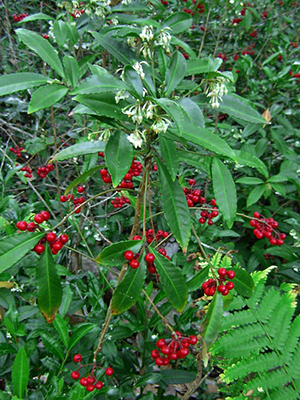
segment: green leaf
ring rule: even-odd
[[[66,55],[63,59],[63,63],[65,71],[66,78],[67,84],[73,88],[73,89],[77,86],[80,76],[80,71],[79,66],[77,61],[74,57]]]
[[[202,284],[203,284],[207,277],[209,272],[209,266],[206,266],[206,267],[200,270],[192,279],[187,282],[188,290],[191,291],[197,290],[200,289]]]
[[[128,120],[128,116],[123,113],[122,110],[121,102],[117,104],[115,100],[115,96],[114,93],[109,92],[105,93],[89,94],[83,95],[77,95],[74,100],[86,106],[97,113],[97,114],[116,119],[124,120]]]
[[[118,266],[123,265],[126,261],[124,257],[124,253],[126,250],[130,250],[136,253],[140,250],[143,242],[142,240],[127,240],[129,241],[124,241],[112,244],[102,250],[102,252],[97,256],[96,261],[101,264],[108,266]]]
[[[241,268],[232,268],[232,269],[235,273],[235,278],[231,281],[234,283],[234,287],[238,294],[243,296],[246,297],[250,297],[255,287],[254,282],[250,274],[245,270]]]
[[[166,165],[171,177],[173,181],[175,181],[179,166],[179,162],[177,154],[177,149],[173,141],[165,138],[161,135],[159,135],[159,148],[163,159]]]
[[[57,72],[57,74],[63,78],[65,77],[64,74],[63,67],[56,51],[46,38],[45,39],[38,34],[34,32],[24,29],[20,28],[15,31],[22,42],[33,51],[44,61],[52,68]]]
[[[240,183],[248,185],[257,185],[264,184],[264,181],[259,178],[253,177],[243,177],[236,180],[236,183]]]
[[[173,119],[177,127],[177,132],[178,136],[182,136],[182,133],[187,121],[187,115],[185,111],[179,104],[172,100],[165,98],[161,98],[159,99],[155,99],[155,100],[160,107]]]
[[[140,75],[136,72],[134,68],[130,66],[126,66],[124,69],[124,78],[129,87],[128,91],[132,92],[130,93],[141,100],[143,99],[143,84]]]
[[[183,98],[179,100],[179,102],[180,106],[185,110],[189,119],[189,122],[193,125],[198,126],[201,128],[205,128],[205,126],[204,117],[202,112],[198,105],[190,99],[188,98]]]
[[[40,335],[42,339],[44,345],[49,352],[50,353],[59,359],[62,360],[64,359],[64,351],[61,345],[57,339],[56,337],[55,337],[51,334],[47,332],[41,332]]]
[[[87,179],[88,178],[96,172],[100,170],[101,167],[100,166],[96,166],[79,175],[78,178],[77,178],[69,184],[65,190],[64,194],[66,194],[70,191],[75,187],[80,184],[84,183]]]
[[[55,21],[53,25],[53,31],[55,38],[56,41],[59,46],[59,47],[63,48],[66,43],[68,35],[68,32],[67,23],[60,19],[60,20]]]
[[[72,350],[72,348],[76,346],[77,343],[93,329],[94,329],[95,325],[90,323],[84,323],[86,324],[81,324],[75,331],[74,330],[70,339],[68,351]]]
[[[128,139],[128,135],[121,131],[117,131],[110,137],[107,143],[105,150],[105,159],[107,164],[108,170],[111,175],[112,181],[114,187],[118,186],[126,174],[129,170],[131,166],[133,158],[133,148],[131,144]]]
[[[62,342],[65,346],[67,348],[68,348],[70,337],[69,339],[68,325],[67,321],[62,318],[59,314],[57,314],[55,320],[54,318],[53,324],[56,330],[57,331]]]
[[[191,26],[193,22],[192,18],[186,13],[184,12],[177,12],[175,13],[171,13],[171,15],[166,18],[162,23],[161,28],[165,28],[167,27],[172,29],[172,33],[176,35],[182,32],[184,32],[188,30]]]
[[[34,13],[36,14],[32,14],[26,17],[18,23],[18,25],[23,24],[21,23],[27,22],[39,20],[46,20],[51,21],[49,20],[54,20],[54,18],[46,14],[42,13]]]
[[[267,179],[269,175],[268,170],[265,164],[258,158],[250,153],[249,153],[245,151],[236,150],[235,152],[237,156],[237,160],[238,164],[243,165],[245,165],[254,168],[264,176],[265,176]]]
[[[218,335],[220,327],[221,327],[223,311],[223,299],[221,293],[216,291],[205,318],[201,325],[200,332],[202,329],[202,337],[205,343],[208,351],[216,339]]]
[[[166,96],[169,97],[171,93],[175,90],[178,85],[182,80],[184,78],[185,74],[187,68],[186,61],[182,54],[178,52],[174,52],[172,56],[169,66],[166,72],[165,80],[166,84]]]
[[[169,301],[177,311],[182,312],[187,304],[188,294],[188,288],[185,281],[180,269],[168,259],[155,250],[149,247],[149,252],[151,252],[155,257],[154,265],[157,270],[160,279],[161,285]]]
[[[0,343],[0,356],[6,355],[9,354],[13,354],[17,353],[17,352],[16,348],[11,345],[12,344],[6,343]]]
[[[212,178],[214,194],[218,205],[218,207],[227,223],[230,229],[234,222],[236,216],[237,206],[237,201],[236,188],[230,172],[228,168],[218,159],[214,157],[212,164]]]
[[[262,67],[263,67],[267,64],[278,58],[279,54],[280,56],[282,52],[281,51],[277,51],[279,52],[274,53],[270,56],[262,63]]]
[[[39,110],[43,109],[48,108],[59,102],[68,92],[68,88],[58,84],[53,84],[45,86],[39,88],[32,94],[28,109],[28,114],[31,114]]]
[[[249,12],[249,10],[246,10],[244,21],[244,24],[246,32],[248,32],[250,30],[252,22],[252,13]]]
[[[249,122],[259,124],[267,124],[265,118],[260,115],[253,107],[249,105],[249,101],[246,102],[241,96],[230,94],[232,95],[224,95],[220,104],[219,110],[232,116],[243,120]]]
[[[37,233],[26,232],[22,233],[18,233],[4,238],[0,240],[0,273],[10,268],[11,267],[25,256],[28,252],[32,250],[33,248],[44,235],[44,232]]]
[[[182,384],[191,382],[195,380],[196,378],[196,374],[195,372],[191,372],[184,370],[172,369],[168,369],[170,370],[161,370],[160,374],[162,375],[162,380],[163,380],[165,384],[173,385],[174,384]]]
[[[236,161],[236,156],[234,152],[230,147],[225,140],[219,137],[218,135],[207,129],[201,128],[197,126],[193,125],[187,125],[183,131],[182,136],[185,139],[201,146],[207,149],[216,153],[230,158]]]
[[[185,76],[188,76],[200,74],[216,71],[218,70],[222,63],[222,60],[219,58],[214,58],[208,57],[210,58],[193,59],[187,60],[187,70]]]
[[[29,73],[18,73],[8,74],[0,76],[0,96],[2,96],[16,92],[24,90],[43,85],[52,81],[51,79],[40,74],[34,73]]]
[[[143,253],[139,261],[141,263],[137,269],[134,269],[129,266],[127,271],[122,281],[118,285],[113,295],[112,300],[112,314],[117,315],[131,308],[136,302],[143,288],[145,280],[146,272],[146,263],[144,259],[145,253]]]
[[[29,361],[24,346],[19,350],[13,363],[12,370],[12,382],[14,389],[14,394],[20,399],[24,399],[24,392],[26,391],[29,378]]]
[[[247,198],[247,207],[249,207],[257,202],[261,197],[265,191],[266,186],[264,185],[260,185],[256,187],[255,187],[250,193]]]
[[[82,82],[77,88],[73,90],[71,94],[92,94],[110,92],[112,91],[115,92],[122,89],[126,89],[126,85],[120,80],[114,77],[108,72],[103,68],[97,68],[97,74],[93,75]]]
[[[105,148],[105,142],[100,141],[97,141],[93,142],[82,142],[69,147],[64,149],[58,153],[52,158],[51,162],[56,161],[60,161],[71,158],[76,157],[83,155],[97,153],[102,151],[103,152]]]
[[[54,319],[61,303],[62,297],[62,289],[61,284],[56,271],[56,265],[48,243],[45,247],[45,251],[41,255],[37,264],[36,278],[37,282],[37,295],[38,305],[41,312],[47,321],[48,322],[52,322]]]
[[[165,165],[164,165],[157,159],[156,161],[158,166],[159,174],[160,188],[162,196],[162,205],[167,223],[176,239],[182,248],[184,253],[186,252],[191,233],[191,223],[190,214],[186,199],[182,188],[177,180],[173,181]]]
[[[128,46],[123,43],[116,40],[111,37],[95,32],[91,32],[91,33],[104,49],[105,49],[113,56],[118,60],[125,65],[129,64],[130,66],[134,60],[138,60],[138,58],[136,54],[131,50],[129,46]]]

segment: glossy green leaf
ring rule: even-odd
[[[191,371],[176,369],[167,369],[165,370],[161,370],[161,375],[162,375],[161,379],[163,380],[165,384],[173,385],[180,384],[188,383],[194,381],[196,378],[196,373]]]
[[[187,282],[187,284],[189,291],[192,291],[200,289],[205,280],[207,279],[209,271],[209,266],[206,266],[206,267],[200,270],[192,279]]]
[[[162,196],[161,200],[164,213],[167,223],[170,228],[172,233],[182,248],[184,252],[186,252],[191,233],[191,221],[190,214],[186,199],[181,186],[177,180],[173,181],[165,165],[163,165],[157,158],[157,162],[159,174],[160,188]]]
[[[212,164],[212,179],[214,195],[216,199],[217,205],[228,225],[230,229],[234,222],[236,216],[237,206],[237,202],[236,187],[230,172],[228,168],[218,159],[214,157]]]
[[[30,73],[24,72],[26,73],[18,73],[8,74],[0,76],[0,96],[2,96],[16,92],[24,90],[43,85],[52,81],[51,79],[40,74],[34,73]]]
[[[46,14],[42,13],[37,13],[29,15],[19,22],[18,21],[18,25],[22,24],[22,23],[39,20],[46,20],[50,21],[54,20],[54,18]]]
[[[168,58],[162,46],[157,48],[158,64],[158,68],[162,79],[164,80],[165,78],[165,74],[168,67],[169,61],[169,56]]]
[[[68,92],[68,88],[61,85],[55,84],[50,84],[52,85],[43,86],[39,88],[32,94],[28,109],[28,114],[31,114],[39,110],[43,109],[48,108],[59,102]]]
[[[244,20],[244,24],[246,32],[248,32],[250,30],[252,22],[252,13],[248,10],[246,10]]]
[[[17,352],[16,348],[12,345],[8,343],[0,343],[0,356],[6,355],[9,354],[13,354],[17,353]]]
[[[47,321],[48,322],[52,322],[54,319],[61,303],[62,297],[62,287],[56,271],[56,265],[48,243],[45,247],[45,251],[41,255],[37,264],[36,278],[37,284],[37,295],[38,305],[41,312]]]
[[[159,135],[159,148],[163,159],[173,181],[177,178],[176,177],[178,170],[179,166],[179,162],[177,154],[177,149],[173,141],[165,138],[161,135]]]
[[[97,256],[96,261],[101,264],[108,266],[118,266],[123,265],[126,261],[124,257],[124,253],[126,250],[130,250],[136,253],[140,250],[143,242],[142,240],[129,240],[115,243],[103,249],[101,253]]]
[[[259,178],[253,177],[243,177],[236,180],[236,183],[240,183],[248,185],[257,185],[264,184],[264,181]]]
[[[146,263],[144,259],[145,253],[143,253],[139,260],[140,264],[138,268],[134,269],[129,266],[127,271],[122,281],[118,285],[113,295],[112,300],[112,314],[117,315],[131,308],[136,302],[144,286],[146,273]]]
[[[235,152],[237,156],[237,161],[239,165],[245,165],[254,168],[260,173],[267,178],[268,178],[269,175],[268,170],[265,164],[258,158],[252,154],[242,150],[236,150]]]
[[[124,79],[125,81],[128,85],[129,89],[128,89],[130,93],[141,100],[143,99],[143,84],[140,76],[133,67],[127,65],[124,69]]]
[[[101,167],[100,166],[96,166],[79,175],[78,178],[77,178],[69,184],[65,190],[64,194],[66,194],[71,190],[78,185],[83,183],[91,176],[96,172],[99,171]]]
[[[174,52],[170,61],[170,63],[165,75],[166,89],[166,95],[168,98],[171,94],[176,88],[180,82],[181,82],[185,75],[187,67],[185,58],[183,56],[180,52]]]
[[[217,291],[214,295],[205,318],[201,325],[200,332],[202,329],[202,337],[205,343],[208,351],[218,336],[219,330],[221,326],[223,313],[223,301],[222,294]]]
[[[161,98],[159,99],[155,99],[155,100],[160,107],[173,119],[177,127],[177,132],[178,136],[182,136],[183,130],[185,127],[187,119],[187,115],[186,113],[180,105],[174,101],[166,98]]]
[[[273,60],[277,60],[278,56],[281,55],[282,51],[279,51],[274,53],[266,59],[262,64],[262,68],[263,67],[267,64],[273,61]]]
[[[201,128],[205,128],[205,123],[203,114],[199,106],[189,98],[183,98],[179,100],[179,102],[180,106],[186,111],[189,121],[192,125],[198,126]]]
[[[177,35],[178,34],[187,31],[191,26],[193,22],[192,18],[186,13],[184,12],[177,12],[173,13],[164,20],[161,27],[166,29],[166,27],[171,28],[173,34]]]
[[[23,232],[23,233],[11,235],[4,238],[0,240],[0,273],[10,268],[24,257],[38,242],[44,235],[44,232],[37,233],[27,232]]]
[[[105,150],[105,160],[107,164],[108,170],[111,175],[112,181],[114,187],[118,186],[126,174],[129,170],[131,166],[133,158],[133,148],[132,144],[128,141],[128,135],[121,131],[118,131],[111,135],[107,143]]]
[[[68,351],[72,350],[72,348],[76,346],[77,343],[92,330],[94,329],[95,325],[90,323],[86,323],[82,324],[72,332],[72,335],[70,339]]]
[[[62,64],[56,51],[46,38],[45,39],[41,36],[35,32],[20,28],[15,31],[22,42],[33,51],[44,61],[52,68],[56,71],[58,75],[64,78],[64,72]]]
[[[235,273],[235,278],[231,281],[234,283],[234,287],[238,294],[243,296],[246,297],[250,297],[255,287],[254,282],[250,274],[245,270],[241,268],[232,268],[232,269]]]
[[[82,142],[68,147],[64,149],[59,152],[53,157],[51,161],[60,161],[68,159],[73,157],[77,157],[83,155],[97,153],[102,151],[103,152],[105,148],[106,143],[101,141],[96,141],[92,142]]]
[[[218,135],[207,129],[201,128],[197,126],[193,125],[189,125],[183,130],[182,137],[187,140],[199,145],[209,150],[221,155],[226,156],[236,161],[236,156],[234,152],[230,147],[225,140],[219,137]]]
[[[73,88],[77,86],[80,76],[80,71],[79,66],[77,61],[74,57],[66,55],[63,59],[63,62],[67,84]]]
[[[28,357],[25,350],[24,346],[19,350],[13,363],[12,370],[12,382],[14,390],[14,394],[20,399],[24,399],[24,392],[26,391],[29,378],[29,362]]]
[[[61,19],[57,20],[56,20],[53,25],[53,32],[57,43],[62,49],[66,43],[68,35],[67,23],[65,22]]]
[[[187,61],[187,70],[185,76],[189,76],[194,75],[206,73],[219,70],[217,69],[222,65],[222,60],[219,58],[203,58],[199,59],[191,59]]]
[[[124,120],[128,120],[128,116],[122,112],[122,108],[121,102],[117,104],[115,100],[115,96],[114,93],[109,92],[107,93],[102,93],[81,95],[77,95],[75,98],[76,101],[86,106],[97,113],[97,114],[116,119]]]
[[[53,324],[56,330],[57,331],[62,342],[65,346],[67,349],[68,347],[70,338],[69,337],[68,325],[67,321],[62,318],[61,315],[57,314],[55,320],[54,318]]]
[[[40,335],[42,339],[43,343],[45,347],[50,353],[52,355],[53,355],[59,359],[62,360],[64,359],[64,351],[61,345],[55,336],[54,336],[47,332],[41,332]]]
[[[264,194],[266,186],[264,185],[258,185],[260,186],[256,186],[249,194],[247,198],[247,207],[249,207],[257,202],[261,197]]]
[[[91,32],[95,39],[99,42],[101,46],[105,49],[114,57],[126,66],[127,64],[131,65],[133,61],[138,59],[137,55],[131,50],[129,46],[126,45],[122,42],[118,41],[110,36],[106,36],[102,34],[95,32]]]
[[[219,110],[232,116],[243,120],[249,122],[259,124],[267,124],[265,118],[260,115],[250,104],[249,106],[249,101],[246,102],[242,97],[232,94],[230,95],[224,95],[220,104]]]
[[[157,251],[149,247],[149,252],[151,252],[155,257],[154,265],[157,270],[159,277],[161,285],[169,301],[177,311],[182,312],[187,304],[188,294],[188,288],[184,278],[179,267],[163,256]]]
[[[115,92],[126,88],[126,85],[120,80],[116,78],[103,68],[99,69],[100,67],[97,70],[97,74],[93,75],[82,82],[77,88],[73,90],[71,94],[92,94],[110,92]]]

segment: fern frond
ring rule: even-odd
[[[297,344],[299,348],[300,327],[300,315],[298,315],[294,320],[290,328],[289,334],[287,338],[286,343],[284,354],[284,360],[286,364],[289,364],[292,357],[295,352],[296,352],[297,347]]]
[[[286,373],[286,371],[282,368],[277,369],[277,370],[262,374],[261,376],[258,376],[245,385],[245,390],[254,390],[254,394],[258,394],[264,392],[273,390],[283,386],[290,382],[290,377]]]
[[[267,277],[267,276],[270,271],[268,268],[267,270],[261,271],[257,271],[255,272],[251,275],[255,285],[255,288],[252,295],[248,301],[247,300],[247,304],[251,309],[251,307],[255,307],[255,305],[259,303],[263,295],[263,293],[265,289],[265,285]]]
[[[263,372],[283,365],[283,363],[275,352],[265,353],[260,354],[256,357],[252,357],[249,359],[244,359],[233,365],[225,371],[225,373],[221,375],[222,380],[227,383],[230,383],[237,379],[244,378],[249,374],[255,372]]]
[[[291,386],[287,386],[286,388],[276,391],[273,393],[272,394],[272,400],[299,400],[299,395]]]
[[[300,356],[300,342],[298,342],[297,346],[291,360],[290,365],[290,371],[292,376],[296,378],[294,379],[300,379],[300,362],[299,364]]]
[[[226,311],[240,310],[244,308],[245,306],[245,299],[242,297],[238,295],[234,297],[231,303],[230,303],[228,307],[226,307]]]
[[[220,268],[230,269],[231,267],[231,261],[232,261],[230,257],[226,255],[222,258],[220,265]]]
[[[224,331],[236,326],[254,323],[255,321],[256,323],[257,319],[250,310],[244,310],[240,311],[237,311],[224,317],[222,322],[221,331]]]
[[[221,262],[222,254],[217,252],[216,252],[211,260],[211,263],[213,267],[217,269],[218,267],[219,269],[220,260]]]
[[[257,315],[262,322],[268,321],[273,311],[277,306],[281,299],[280,292],[274,288],[272,287],[267,291],[262,299],[256,312]]]

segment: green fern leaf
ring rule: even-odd
[[[291,326],[289,334],[287,338],[286,343],[284,354],[284,360],[287,365],[289,365],[292,357],[296,350],[297,343],[299,348],[299,346],[300,328],[300,315],[298,315],[294,320]]]

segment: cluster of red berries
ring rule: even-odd
[[[217,285],[217,282],[213,279],[211,278],[206,281],[202,284],[202,290],[203,288],[205,294],[209,296],[213,296],[217,290],[224,296],[228,295],[229,291],[233,289],[235,287],[234,286],[233,282],[229,281],[226,282],[227,279],[232,280],[235,276],[235,272],[232,270],[228,270],[228,271],[224,268],[219,268],[218,271],[219,279],[218,277],[219,285]]]
[[[145,260],[147,264],[147,268],[149,272],[149,273],[156,274],[157,274],[157,271],[155,265],[154,266],[155,256],[151,253],[149,253],[145,255]],[[167,254],[165,249],[163,248],[159,249],[158,252],[166,258],[170,260],[170,258]]]
[[[250,226],[255,228],[253,232],[257,239],[267,238],[271,245],[276,245],[280,246],[284,244],[285,237],[287,236],[283,233],[277,232],[276,230],[280,224],[272,218],[266,218],[259,213],[256,210],[253,214],[254,219],[250,219]]]
[[[255,46],[255,44],[251,44],[253,45],[247,47],[247,48],[242,50],[242,55],[254,55],[255,53],[256,52],[252,50]]]
[[[73,359],[74,361],[75,362],[80,364],[80,367],[76,370],[71,373],[71,377],[75,380],[77,380],[80,378],[79,382],[81,386],[85,387],[88,392],[92,392],[95,389],[101,390],[102,389],[104,385],[102,381],[96,380],[95,375],[94,377],[94,372],[96,368],[104,368],[96,365],[95,366],[94,364],[92,369],[91,374],[86,377],[81,377],[80,373],[80,369],[90,365],[91,364],[83,365],[81,364],[82,358],[81,354],[76,354]],[[114,371],[111,367],[107,367],[105,371],[105,375],[108,376],[112,376]]]
[[[141,175],[143,167],[141,163],[133,159],[132,164],[129,170],[125,175],[123,179],[117,188],[125,189],[126,188],[131,189],[133,188],[133,184],[132,180],[134,176],[138,176]],[[100,170],[100,172],[102,179],[104,183],[112,183],[112,180],[110,175],[106,169],[105,168]]]
[[[28,13],[24,14],[26,13],[22,13],[18,15],[16,14],[14,14],[13,17],[14,22],[18,22],[23,20],[23,19],[29,15]]]
[[[272,255],[267,253],[267,254],[264,255],[264,258],[267,260],[272,259],[270,260],[274,260],[275,257]]]
[[[48,242],[50,246],[52,254],[56,254],[62,249],[63,245],[67,243],[69,239],[67,235],[65,234],[60,235],[58,238],[54,232],[49,232],[41,239],[33,249],[38,255],[42,254],[45,249],[44,243]],[[39,227],[38,225],[44,222],[49,220],[50,215],[47,211],[43,211],[35,215],[34,220],[35,222],[17,221],[16,227],[21,231],[35,232]]]
[[[68,201],[72,201],[75,207],[75,213],[78,214],[81,212],[81,208],[79,207],[77,207],[85,202],[85,198],[81,196],[79,197],[74,197],[74,195],[72,194],[68,194],[67,196],[65,195],[60,196],[60,200],[63,204],[64,203]],[[77,191],[79,193],[83,193],[85,189],[81,186],[78,186]]]
[[[166,0],[161,0],[161,4],[166,5],[168,5],[168,1]]]
[[[138,253],[134,253],[130,250],[128,250],[124,252],[124,258],[128,261],[131,268],[136,269],[138,268],[140,264],[138,260],[139,256],[139,254]]]
[[[223,60],[223,62],[226,62],[228,59],[226,55],[227,54],[219,53],[218,53],[217,57]]]
[[[15,153],[17,157],[21,157],[21,153],[23,149],[24,151],[24,148],[22,147],[20,147],[16,145],[15,146],[10,148],[10,151],[14,153],[14,155]]]
[[[298,45],[299,44],[292,42],[289,44],[295,48],[299,47],[298,46]]]
[[[111,205],[112,204],[114,208],[121,208],[126,204],[130,204],[130,202],[129,198],[125,197],[126,196],[120,196],[122,197],[117,197],[113,200],[111,201]]]
[[[185,337],[179,332],[177,331],[172,334],[172,339],[159,339],[156,343],[157,349],[151,350],[151,357],[155,359],[155,362],[157,366],[169,365],[170,361],[173,360],[184,359],[189,353],[189,346],[197,344],[198,338],[194,335],[190,335],[189,337]]]
[[[278,61],[282,61],[283,60],[283,56],[280,54],[277,58]]]
[[[222,121],[227,119],[229,116],[229,115],[224,113],[220,113],[218,116],[219,121],[222,122]]]
[[[262,12],[261,16],[260,16],[262,20],[266,20],[268,17],[268,10],[267,12],[266,10]]]
[[[158,242],[159,240],[167,238],[169,235],[169,233],[165,231],[159,230],[158,230],[155,236],[155,240]],[[154,239],[154,233],[153,229],[149,229],[145,231],[146,236],[146,240],[150,245]]]
[[[32,169],[29,166],[25,166],[21,168],[20,171],[24,171],[27,173],[25,174],[23,175],[28,178],[32,178],[32,173],[33,173]],[[18,164],[15,165],[18,166]]]
[[[254,29],[251,33],[250,31],[250,36],[254,38],[257,38],[258,34],[256,29]]]
[[[45,179],[49,172],[53,171],[54,167],[53,164],[49,164],[45,166],[38,167],[37,172],[37,174],[41,177],[39,178]]]
[[[244,6],[240,13],[242,16],[246,16],[245,15],[247,8],[248,7],[252,7],[254,6],[250,3],[248,3],[245,5]],[[251,15],[252,13],[252,11],[248,11],[250,12]]]
[[[232,23],[232,25],[238,24],[243,20],[240,18],[233,18]]]
[[[240,56],[236,54],[233,56],[233,60],[236,61],[238,60]]]

